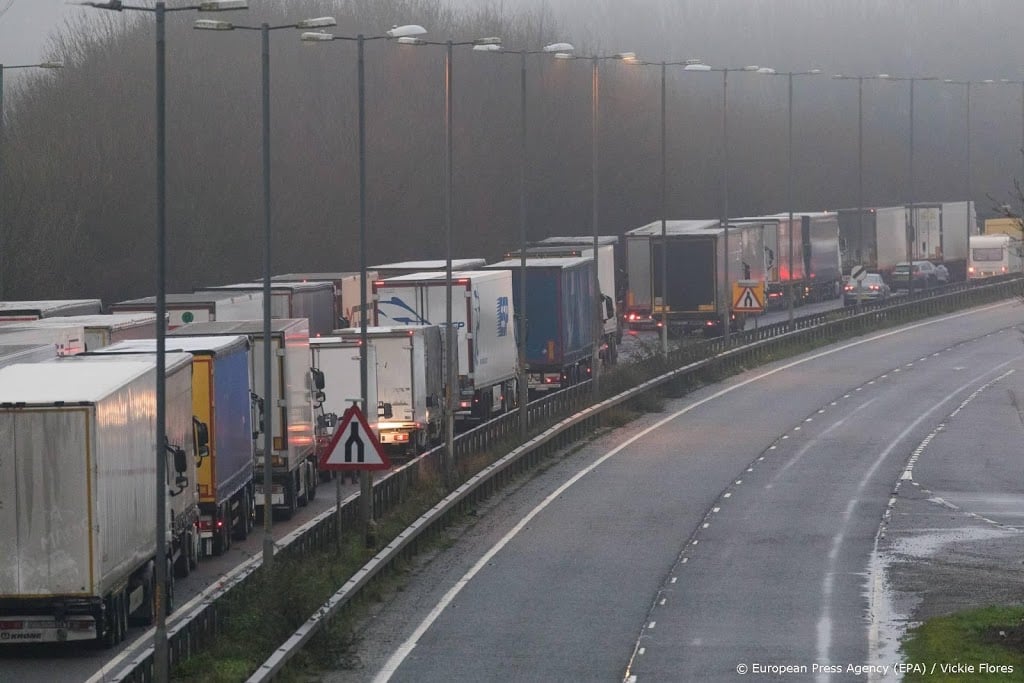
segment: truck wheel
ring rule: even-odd
[[[192,544],[191,534],[186,532],[182,538],[181,551],[174,563],[172,568],[176,577],[183,578],[189,576],[191,567],[190,557]]]
[[[239,540],[247,540],[250,529],[250,499],[248,489],[244,489],[242,497],[239,506],[238,518],[234,528],[235,537]]]
[[[310,486],[309,486],[307,499],[312,502],[316,497],[317,490],[319,483],[319,477],[317,467],[314,462],[309,462],[308,465]]]
[[[285,508],[280,511],[283,520],[290,520],[293,516],[297,508],[296,495],[296,488],[295,476],[291,475],[284,487]]]

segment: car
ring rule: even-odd
[[[892,290],[879,273],[867,273],[860,283],[851,278],[847,278],[843,286],[843,298],[845,306],[855,305],[859,302],[884,301],[888,299]]]
[[[936,266],[930,262],[922,260],[923,261],[913,261],[913,285],[915,290],[925,289],[934,286],[937,282]],[[910,262],[902,261],[895,265],[892,275],[892,286],[893,290],[904,289],[909,289],[910,281]]]

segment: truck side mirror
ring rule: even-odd
[[[317,391],[322,392],[325,387],[325,376],[322,370],[315,368],[311,368],[311,373],[314,385]]]
[[[168,451],[172,454],[174,469],[179,474],[186,472],[188,467],[186,451],[182,447],[168,445]]]
[[[254,440],[263,432],[265,427],[264,420],[264,399],[253,392],[250,392],[251,406],[255,413],[256,418],[254,422],[256,426],[252,433],[252,437]]]
[[[209,457],[209,429],[207,424],[202,422],[193,416],[193,432],[195,452],[199,458],[197,466],[201,466],[203,459]]]
[[[604,306],[604,319],[608,320],[614,317],[614,305],[612,299],[606,295],[602,295]]]
[[[382,417],[386,419],[389,419],[393,417],[393,408],[391,403],[383,402],[378,402],[378,417]]]

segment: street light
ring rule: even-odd
[[[969,244],[971,229],[971,218],[972,178],[971,133],[971,87],[974,82],[970,80],[943,79],[944,84],[965,85],[965,134],[966,156],[966,173],[967,205],[965,217],[966,225],[966,239]],[[966,280],[967,274],[965,270],[964,279]]]
[[[731,304],[731,291],[729,277],[728,198],[728,145],[727,100],[728,72],[760,72],[765,73],[760,66],[752,65],[735,68],[722,68],[712,67],[706,64],[692,64],[684,67],[684,71],[715,72],[721,72],[723,77],[722,104],[722,159],[721,163],[722,205],[720,224],[723,231],[723,249],[725,256],[724,274],[725,288],[725,303],[722,314],[723,336],[725,344],[728,345],[730,340]]]
[[[59,69],[64,67],[63,63],[58,61],[47,61],[36,64],[14,65],[6,66],[0,62],[0,188],[2,188],[3,180],[3,167],[4,137],[4,109],[3,105],[4,71],[12,69],[29,69],[33,68],[48,69]],[[0,299],[2,299],[5,292],[4,283],[5,270],[3,264],[4,249],[0,248]],[[0,239],[4,236],[3,214],[2,207],[0,207]]]
[[[457,377],[454,373],[454,352],[455,336],[453,332],[452,271],[452,183],[453,177],[452,74],[453,46],[465,46],[500,45],[501,37],[488,37],[465,41],[429,41],[413,36],[403,36],[396,39],[398,43],[418,46],[431,45],[446,47],[445,72],[445,127],[444,190],[446,270],[446,326],[445,343],[446,347],[445,394],[446,420],[445,424],[446,446],[443,466],[445,485],[450,489],[454,483],[454,415],[455,411],[454,390]]]
[[[168,570],[166,540],[166,473],[165,469],[166,415],[166,328],[163,322],[166,318],[166,129],[165,16],[167,12],[190,11],[219,11],[248,9],[246,0],[221,0],[168,8],[163,0],[158,0],[154,7],[127,5],[118,0],[107,2],[82,2],[84,6],[115,11],[137,11],[154,13],[156,26],[156,166],[157,235],[156,358],[156,442],[155,446],[157,477],[156,515],[157,521],[156,560],[154,571],[154,601],[155,622],[154,647],[155,679],[160,682],[167,681],[169,674],[169,657],[166,624],[166,586]]]
[[[653,62],[634,60],[626,62],[643,66],[660,66],[660,111],[661,179],[660,201],[661,223],[661,235],[662,241],[660,258],[661,278],[661,346],[663,358],[668,359],[668,327],[667,314],[668,306],[666,301],[667,287],[667,174],[666,91],[666,74],[668,66],[694,66],[703,64],[702,60],[696,59],[691,59],[683,61],[669,62],[665,61]]]
[[[366,283],[367,278],[366,237],[366,177],[364,44],[367,40],[396,39],[426,34],[426,29],[418,25],[403,25],[394,27],[382,35],[368,36],[361,34],[354,37],[337,35],[323,32],[306,32],[301,35],[301,40],[307,42],[356,41],[357,47],[358,141],[359,209],[360,274],[360,371],[361,399],[363,410],[368,411],[376,408],[368,405],[368,348],[367,317],[368,313]],[[369,532],[373,514],[372,495],[372,470],[363,470],[360,474],[360,515],[365,535]],[[337,482],[340,500],[340,476]],[[338,521],[340,534],[340,516]]]
[[[263,394],[266,405],[264,417],[263,472],[263,564],[269,568],[273,560],[272,513],[272,432],[273,416],[276,406],[272,406],[271,335],[271,191],[270,158],[270,62],[269,31],[283,29],[298,29],[333,26],[337,24],[333,17],[321,17],[283,25],[271,26],[266,23],[256,26],[239,25],[224,21],[196,19],[193,27],[198,30],[231,31],[236,30],[259,31],[261,36],[262,154],[264,234],[263,239],[263,355],[264,376]]]
[[[914,86],[916,81],[938,80],[934,77],[895,77],[888,74],[880,74],[876,77],[881,80],[892,81],[909,81],[910,98],[909,103],[909,143],[908,184],[909,215],[906,244],[909,270],[908,277],[908,297],[913,295],[913,255],[916,238],[914,196],[915,192],[914,184]]]
[[[555,53],[555,58],[563,60],[577,60],[581,59],[590,61],[592,66],[591,110],[592,162],[592,226],[594,265],[592,272],[591,284],[594,297],[594,313],[593,334],[594,344],[591,359],[591,369],[592,389],[595,402],[600,399],[600,343],[603,327],[602,303],[597,272],[597,266],[599,235],[599,207],[598,202],[599,190],[598,151],[599,111],[599,62],[605,60],[619,60],[628,63],[635,63],[637,58],[634,52],[623,52],[607,55],[595,55],[588,57],[577,56],[563,51]]]
[[[794,316],[794,302],[793,279],[794,268],[793,237],[794,230],[793,221],[794,216],[793,183],[793,80],[794,76],[818,75],[822,73],[821,69],[815,68],[802,71],[781,72],[768,68],[760,68],[757,73],[775,76],[787,76],[788,96],[787,103],[787,192],[788,226],[788,318],[790,327],[792,327]]]
[[[574,51],[574,46],[565,42],[550,43],[539,50],[508,50],[497,44],[475,45],[472,50],[520,55],[520,112],[521,118],[520,157],[520,267],[518,291],[520,305],[516,310],[517,322],[519,374],[518,379],[519,429],[521,441],[525,441],[528,434],[528,376],[525,343],[526,345],[527,324],[525,307],[527,270],[526,266],[527,232],[527,172],[528,160],[527,137],[527,85],[526,56],[533,54],[568,54]],[[594,257],[595,273],[597,265],[597,254],[595,250]]]

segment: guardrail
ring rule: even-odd
[[[419,537],[444,526],[450,516],[482,501],[518,474],[528,471],[552,453],[576,441],[599,426],[602,415],[610,409],[638,399],[651,390],[674,381],[693,381],[703,374],[724,372],[736,365],[748,367],[762,362],[785,344],[800,342],[826,343],[890,325],[1024,294],[1024,280],[1018,276],[1006,276],[983,283],[960,283],[885,302],[862,305],[861,309],[837,309],[794,319],[792,326],[786,321],[733,334],[728,347],[722,338],[674,348],[668,360],[656,356],[638,363],[642,372],[664,370],[661,374],[586,408],[592,393],[590,380],[530,403],[528,408],[530,428],[558,420],[458,487],[402,533],[348,581],[253,674],[249,681],[271,680],[311,636],[375,576],[414,548]],[[217,600],[245,582],[260,564],[255,557],[251,569],[209,597],[208,601],[168,628],[169,647],[172,665],[197,651],[218,628]],[[403,500],[404,495],[424,470],[440,472],[443,446],[427,452],[375,482],[373,489],[374,515],[380,516]],[[518,434],[518,413],[509,413],[456,437],[454,448],[456,461],[473,455]],[[338,516],[330,509],[291,534],[277,549],[277,554],[300,555],[335,543]],[[152,681],[152,650],[151,646],[111,680],[120,681]],[[341,524],[356,524],[358,513],[358,495],[353,495],[341,506]]]

